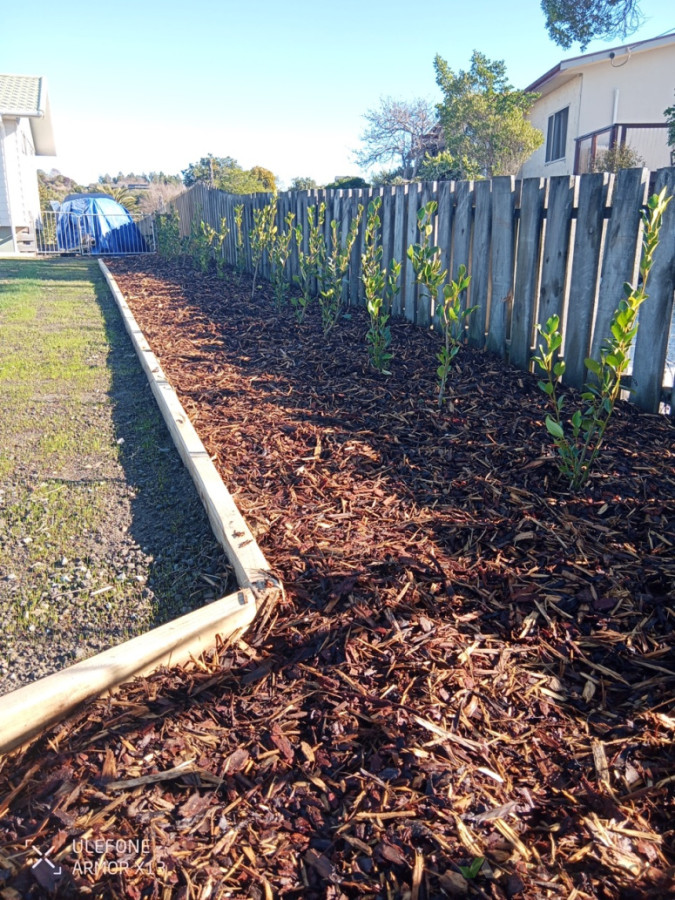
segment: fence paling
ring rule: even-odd
[[[612,177],[594,174],[527,179],[515,185],[510,175],[488,181],[411,184],[372,190],[289,192],[279,194],[277,226],[281,228],[288,210],[294,212],[303,234],[303,249],[308,250],[307,209],[326,201],[325,238],[330,250],[330,221],[335,218],[344,237],[360,202],[366,210],[370,198],[381,195],[379,240],[383,247],[382,263],[385,268],[394,257],[402,264],[401,289],[394,302],[393,314],[424,326],[434,321],[435,305],[418,287],[406,250],[409,244],[418,242],[417,211],[430,199],[438,201],[434,240],[440,250],[442,266],[455,279],[460,265],[466,265],[472,278],[465,303],[479,308],[468,324],[468,342],[481,348],[487,340],[488,348],[522,369],[530,369],[535,341],[535,324],[557,313],[564,325],[564,354],[567,358],[566,384],[580,388],[587,375],[583,362],[590,351],[597,354],[623,292],[623,281],[633,281],[640,260],[640,210],[645,201],[649,174],[644,170],[625,170]],[[664,225],[650,283],[650,299],[642,310],[635,357],[635,401],[641,408],[658,412],[663,383],[675,267],[674,225]],[[228,264],[236,263],[234,205],[244,204],[244,266],[251,267],[249,234],[253,210],[269,200],[269,195],[232,196],[197,185],[174,201],[181,218],[181,234],[188,234],[192,218],[210,216],[214,228],[225,215],[231,232],[222,251]],[[362,222],[354,247],[345,295],[351,304],[364,302],[360,273],[364,226]],[[672,193],[675,188],[675,168],[660,170],[657,181]],[[297,249],[293,242],[287,272],[290,282],[298,272]],[[673,223],[675,201],[669,206],[666,223]]]
[[[640,325],[637,337],[633,365],[634,400],[640,408],[657,411],[662,391],[662,374],[666,359],[669,332],[667,323],[671,322],[675,289],[675,198],[668,206],[664,214],[659,247],[655,253],[653,265],[650,272],[648,290],[649,300],[641,307],[639,317]],[[655,185],[657,192],[665,187],[669,195],[675,195],[675,167],[659,171]],[[671,397],[671,414],[674,414],[672,402],[675,397],[675,377]]]
[[[573,260],[564,353],[566,364],[564,382],[579,389],[583,387],[587,374],[584,362],[590,352],[590,342],[593,323],[592,314],[595,307],[597,282],[603,236],[604,218],[608,187],[608,175],[599,173],[581,178],[579,188],[578,213],[573,253]]]

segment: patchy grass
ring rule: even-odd
[[[11,638],[0,651],[0,692],[35,676],[102,649],[203,604],[229,591],[230,571],[211,531],[192,484],[173,446],[98,266],[89,260],[0,261],[0,511],[0,626]]]

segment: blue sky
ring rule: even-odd
[[[473,49],[505,62],[511,83],[522,89],[562,59],[579,54],[578,45],[565,52],[548,38],[538,0],[444,0],[425,0],[414,10],[409,0],[343,0],[339,4],[317,0],[264,0],[184,2],[141,0],[103,4],[90,0],[34,0],[30,3],[3,3],[0,43],[0,72],[47,76],[58,156],[39,160],[41,168],[54,168],[84,183],[106,173],[160,171],[176,174],[206,154],[234,157],[245,169],[258,164],[271,169],[285,184],[294,176],[309,176],[324,184],[336,175],[359,173],[352,156],[364,126],[363,112],[378,106],[380,97],[439,99],[432,62],[437,52],[456,70],[468,68]],[[647,22],[628,42],[675,31],[675,6],[671,0],[641,0]],[[610,46],[596,41],[585,52]]]

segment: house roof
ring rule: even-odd
[[[651,50],[675,43],[675,31],[657,37],[574,57],[560,62],[535,81],[525,88],[525,92],[537,92],[545,95],[578,75],[580,70],[589,65],[608,60],[613,63],[614,59],[619,58],[619,65],[622,64],[621,57],[626,57],[626,61],[635,53]]]
[[[46,80],[43,76],[32,76],[0,74],[0,117],[15,118],[29,117],[36,155],[52,156],[56,155]]]

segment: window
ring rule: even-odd
[[[547,162],[565,158],[565,152],[567,133],[569,107],[566,107],[548,118],[548,126],[545,161]]]

